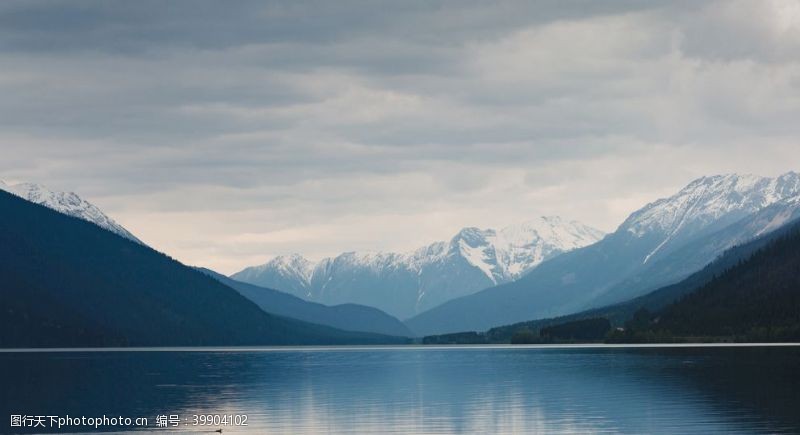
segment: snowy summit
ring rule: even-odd
[[[597,242],[604,236],[603,232],[574,221],[568,221],[558,217],[542,217],[532,221],[498,230],[490,229],[464,228],[448,241],[436,242],[407,253],[344,253],[332,258],[326,258],[315,264],[297,254],[277,257],[265,264],[248,268],[231,276],[237,280],[290,292],[294,295],[328,304],[358,303],[376,306],[396,316],[403,317],[412,315],[451,299],[514,280],[544,261],[562,253]]]
[[[103,213],[99,208],[72,192],[51,191],[41,184],[23,183],[9,185],[0,180],[0,189],[34,203],[42,205],[64,214],[88,221],[114,233],[138,243],[143,244],[140,240],[112,219]]]

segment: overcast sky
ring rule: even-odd
[[[184,262],[230,273],[283,253],[300,252],[314,259],[348,250],[406,250],[451,236],[463,226],[500,227],[544,215],[559,215],[611,231],[633,210],[704,175],[739,171],[773,176],[800,166],[800,1],[684,2],[577,2],[401,1],[170,2],[138,1],[4,1],[0,8],[0,180],[40,182],[53,189],[74,191],[96,204],[146,242]]]

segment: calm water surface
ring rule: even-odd
[[[224,427],[224,433],[696,433],[800,433],[800,348],[590,348],[586,349],[496,348],[452,349],[428,348],[283,351],[0,353],[0,433],[46,433],[54,430],[10,428],[10,414],[44,415],[149,417],[150,427],[136,430],[125,428],[121,433],[210,433],[223,426],[155,428],[156,415],[178,414],[183,422],[194,414],[247,414],[247,427]],[[56,433],[96,433],[114,429],[73,428]]]

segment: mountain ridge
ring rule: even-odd
[[[21,183],[9,185],[0,180],[0,189],[34,203],[42,205],[59,212],[91,222],[103,228],[140,244],[145,244],[130,232],[107,215],[99,208],[73,192],[55,191],[49,189],[43,185],[34,183]]]
[[[550,216],[497,230],[468,227],[461,230],[448,241],[435,242],[406,253],[382,252],[346,252],[334,257],[325,258],[315,264],[296,254],[275,257],[267,263],[245,269],[232,275],[231,279],[279,289],[303,298],[327,304],[354,303],[374,306],[400,318],[404,318],[455,297],[516,279],[542,262],[559,254],[594,242],[604,236],[603,232],[580,223]],[[379,287],[388,287],[390,303],[382,302],[379,297]]]
[[[403,340],[382,335],[350,332],[268,314],[242,295],[212,278],[146,246],[120,236],[83,219],[67,215],[8,193],[0,191],[0,208],[4,217],[0,224],[0,347],[175,346],[185,346],[397,343]]]
[[[659,288],[646,294],[624,302],[579,312],[556,318],[537,319],[493,328],[485,332],[486,340],[493,343],[507,343],[515,332],[523,330],[536,331],[546,326],[574,321],[601,317],[609,320],[615,326],[622,326],[633,317],[636,312],[642,309],[652,312],[657,312],[707,284],[730,269],[745,261],[770,244],[794,232],[800,232],[800,216],[769,233],[760,236],[745,243],[731,247],[709,264],[679,282]]]
[[[453,300],[418,315],[406,322],[418,335],[426,335],[475,330],[481,330],[534,318],[555,317],[599,306],[594,304],[615,302],[610,292],[622,297],[631,298],[653,289],[650,282],[633,283],[620,291],[619,286],[626,280],[644,272],[651,264],[660,264],[659,275],[663,285],[678,281],[694,271],[686,267],[688,259],[677,258],[671,263],[660,262],[693,241],[717,232],[748,218],[759,220],[757,213],[777,203],[774,213],[795,214],[800,201],[795,198],[800,194],[800,175],[793,171],[774,178],[732,174],[698,178],[673,195],[654,201],[631,214],[614,233],[608,235],[598,243],[563,254],[543,263],[518,280]],[[751,234],[736,231],[730,242],[736,242],[764,231],[772,224],[765,222],[760,227],[754,224]],[[719,240],[713,251],[704,252],[706,264],[730,245]]]

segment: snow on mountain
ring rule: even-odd
[[[708,264],[731,247],[772,231],[800,217],[800,174],[790,172],[774,178],[732,174],[703,177],[692,182],[672,196],[650,203],[630,215],[617,230],[596,243],[564,254],[544,263],[512,282],[447,302],[406,321],[416,333],[423,335],[463,331],[481,331],[497,326],[533,319],[554,317],[629,300],[661,287],[677,282]]]
[[[518,278],[542,262],[561,253],[596,242],[605,235],[600,231],[573,221],[567,221],[557,217],[544,217],[500,230],[471,228],[464,228],[447,242],[436,242],[409,253],[362,253],[350,252],[324,259],[315,265],[296,254],[290,257],[277,257],[264,265],[251,267],[231,276],[235,279],[262,286],[280,289],[304,298],[328,304],[357,303],[374,306],[401,318],[410,316],[451,299]]]
[[[545,260],[561,253],[592,244],[600,240],[605,234],[601,231],[587,226],[575,221],[565,221],[558,217],[542,217],[541,219],[527,222],[520,225],[505,228],[498,233],[494,244],[497,250],[499,262],[503,265],[508,279],[515,279],[528,270]]]
[[[311,297],[308,291],[314,266],[314,264],[298,254],[283,256],[277,256],[265,264],[246,269],[237,275],[237,280],[250,283],[258,281],[270,283],[269,288],[277,288],[300,297],[307,298]]]
[[[638,237],[656,234],[662,239],[643,260],[644,264],[670,244],[690,238],[708,230],[722,227],[775,203],[800,194],[800,173],[790,172],[774,178],[751,175],[728,174],[701,178],[694,181],[674,195],[651,203],[633,214],[619,228]]]
[[[52,191],[41,185],[30,183],[22,183],[10,185],[0,181],[0,190],[3,190],[27,200],[47,207],[62,213],[94,223],[101,227],[138,243],[143,244],[139,239],[102,212],[99,208],[71,192],[64,192]]]
[[[450,250],[456,251],[471,265],[479,269],[495,284],[507,282],[514,280],[543,261],[561,253],[597,242],[604,236],[603,232],[574,221],[566,221],[559,217],[545,216],[539,219],[504,228],[498,231],[492,229],[464,228],[449,243]]]

